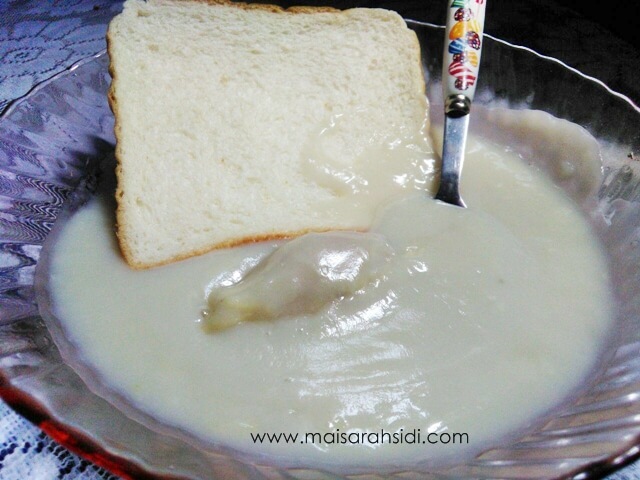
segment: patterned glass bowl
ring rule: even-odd
[[[437,469],[415,468],[411,471],[352,473],[328,470],[285,469],[260,459],[219,450],[207,451],[164,429],[153,429],[135,421],[89,389],[80,376],[65,361],[54,341],[55,326],[47,325],[40,314],[36,297],[35,272],[44,241],[72,192],[95,166],[114,150],[113,119],[105,98],[109,83],[107,55],[103,53],[83,61],[43,85],[8,110],[0,120],[0,395],[12,406],[61,443],[119,475],[136,478],[423,478],[597,478],[640,456],[640,222],[640,165],[625,154],[605,159],[605,177],[596,200],[606,220],[596,228],[609,257],[617,307],[616,324],[596,370],[571,398],[503,445],[488,449],[469,461]],[[527,49],[486,38],[477,102],[492,104],[504,102],[540,109],[583,125],[604,143],[620,144],[628,153],[640,150],[640,110],[620,94],[552,59],[544,58]],[[435,85],[440,75],[443,35],[440,27],[409,21],[420,37],[429,87]],[[437,103],[438,88],[430,88],[429,96]]]

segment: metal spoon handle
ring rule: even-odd
[[[448,0],[449,6],[447,17],[445,44],[443,63],[443,84],[445,107],[444,137],[440,184],[436,199],[455,205],[466,207],[459,192],[459,185],[463,164],[471,102],[475,93],[477,79],[480,62],[486,0]]]
[[[439,188],[435,198],[444,202],[462,207],[466,207],[459,190],[459,186],[464,157],[469,119],[469,113],[453,117],[445,114],[442,163],[441,168]],[[462,96],[467,104],[469,100]]]

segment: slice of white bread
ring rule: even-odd
[[[386,130],[419,130],[424,124],[427,109],[419,45],[416,37],[397,13],[379,9],[340,10],[300,7],[284,10],[274,6],[186,0],[127,0],[123,12],[110,23],[107,37],[112,81],[109,99],[116,118],[117,198],[117,234],[124,257],[133,268],[146,268],[193,256],[217,248],[259,240],[294,236],[311,231],[367,228],[369,220],[334,207],[320,207],[343,193],[309,175],[308,152],[317,147],[321,133],[340,119],[340,130],[322,139],[324,149],[341,162],[350,162]],[[377,169],[374,158],[366,168]]]

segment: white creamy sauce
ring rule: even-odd
[[[462,185],[467,210],[442,204],[413,189],[389,201],[377,214],[370,232],[384,237],[383,260],[352,288],[341,291],[310,311],[290,311],[281,319],[243,322],[214,333],[204,333],[201,314],[209,294],[236,284],[283,242],[253,245],[217,252],[148,271],[132,271],[121,259],[113,233],[112,204],[103,198],[93,200],[68,221],[56,245],[51,261],[50,284],[56,312],[69,338],[107,385],[125,395],[137,407],[165,423],[190,432],[199,438],[247,451],[274,455],[287,464],[394,465],[456,457],[491,446],[503,436],[523,427],[567,396],[591,370],[611,318],[607,266],[588,225],[572,201],[536,169],[520,159],[516,147],[505,148],[470,138]],[[584,131],[565,122],[561,128],[540,129],[541,113],[510,113],[520,129],[543,137],[548,152],[572,135],[579,143]],[[406,433],[420,430],[420,443],[377,443],[351,444],[343,434],[362,432]],[[597,155],[558,170],[564,179],[578,175],[579,193],[590,187]],[[251,433],[300,433],[296,445],[253,444]],[[429,444],[428,433],[467,434],[468,444]],[[300,443],[306,433],[333,434],[328,443]],[[271,269],[286,275],[284,267]]]

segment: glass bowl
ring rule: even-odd
[[[0,283],[0,394],[4,400],[59,442],[118,475],[133,478],[367,478],[597,478],[640,456],[640,207],[640,167],[631,154],[640,150],[640,110],[624,97],[559,62],[487,36],[476,102],[489,105],[504,104],[540,109],[582,125],[602,142],[603,148],[613,144],[623,147],[619,154],[604,156],[604,181],[595,200],[604,220],[596,229],[609,258],[617,308],[616,324],[593,373],[574,395],[501,445],[491,446],[467,462],[407,471],[346,473],[340,470],[286,469],[265,460],[220,449],[206,449],[163,426],[134,420],[131,412],[117,408],[91,390],[78,372],[68,365],[53,339],[62,334],[41,317],[36,270],[49,232],[78,187],[114,149],[113,118],[105,99],[110,80],[106,52],[89,58],[34,90],[28,97],[11,106],[0,121]],[[440,102],[439,82],[443,36],[442,27],[410,21],[421,42],[429,96],[434,105]]]

